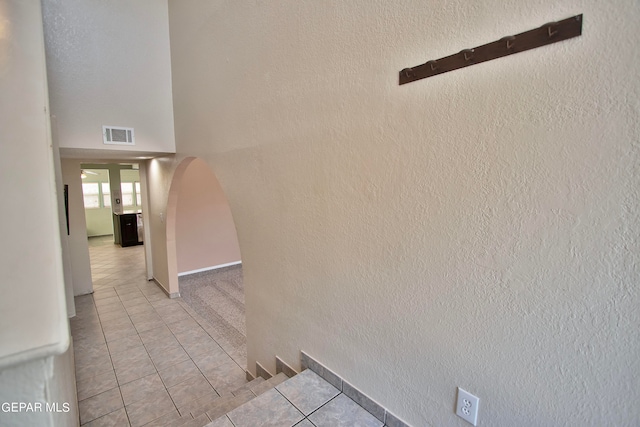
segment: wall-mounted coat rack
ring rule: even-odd
[[[401,70],[399,74],[399,84],[401,85],[458,69],[517,53],[582,35],[582,14],[560,21],[546,24],[541,27],[512,36],[508,36],[494,42],[470,49],[465,49],[458,53],[435,60],[431,60],[417,66]]]

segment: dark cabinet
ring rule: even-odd
[[[115,235],[114,237],[115,243],[119,243],[123,247],[138,245],[143,243],[141,238],[139,238],[139,234],[138,227],[139,229],[138,219],[140,214],[132,213],[118,214],[114,213]]]

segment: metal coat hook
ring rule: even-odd
[[[504,37],[497,41],[469,49],[464,49],[458,53],[434,60],[427,61],[423,64],[401,70],[399,74],[399,85],[404,84],[491,60],[576,37],[582,34],[582,14],[556,22],[549,22],[538,28],[514,35]]]
[[[411,78],[414,75],[411,68],[407,68],[403,70],[402,70],[407,78]]]
[[[470,60],[474,58],[473,57],[474,49],[465,49],[460,52],[461,53],[462,53],[466,62]]]
[[[505,41],[506,43],[506,47],[507,49],[511,49],[514,45],[514,44],[516,37],[514,36],[506,36],[499,40],[501,41]]]

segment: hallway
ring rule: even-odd
[[[244,367],[246,350],[240,346],[237,339],[231,339],[225,334],[228,328],[213,324],[203,318],[180,298],[170,300],[155,283],[146,280],[144,269],[144,246],[122,248],[113,244],[111,238],[91,238],[90,245],[94,294],[75,297],[77,316],[71,319],[71,331],[74,342],[77,389],[81,424],[91,426],[113,425],[117,426],[174,425],[181,416],[197,412],[198,407],[221,396],[228,395],[246,382]]]

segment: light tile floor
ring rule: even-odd
[[[75,297],[77,316],[71,319],[71,330],[74,342],[77,386],[81,424],[89,426],[104,425],[124,426],[169,425],[183,414],[188,414],[194,403],[215,399],[236,389],[246,382],[244,369],[216,342],[216,329],[180,299],[169,299],[155,283],[146,281],[143,246],[123,248],[113,244],[111,238],[101,239],[90,239],[90,253],[95,294]]]
[[[140,246],[123,248],[112,243],[112,237],[90,239],[90,251],[94,289],[94,295],[75,297],[77,317],[71,319],[76,365],[77,387],[81,424],[85,426],[171,426],[177,423],[178,418],[209,402],[226,399],[246,382],[244,368],[247,359],[238,360],[243,353],[233,335],[225,335],[229,330],[228,324],[234,319],[226,319],[225,325],[215,325],[198,314],[180,298],[169,299],[155,283],[146,281],[144,269],[144,248]],[[323,427],[346,426],[381,427],[382,423],[311,370],[307,370],[261,394],[241,391],[258,397],[220,417],[216,415],[208,427],[241,427],[272,426]],[[217,308],[217,314],[229,311]],[[254,391],[263,387],[257,384]],[[198,420],[208,415],[200,414]]]
[[[333,427],[337,426],[354,427],[380,427],[384,424],[311,370],[308,369],[269,390],[211,423],[207,427],[321,427]]]

